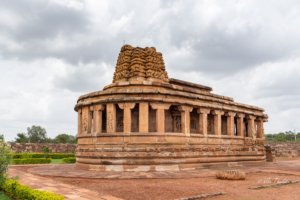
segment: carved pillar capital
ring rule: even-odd
[[[239,118],[244,118],[245,116],[245,114],[239,113],[238,113],[235,115]]]
[[[166,110],[170,108],[171,104],[163,103],[150,103],[150,107],[151,105],[152,109],[159,110]]]
[[[236,113],[234,112],[228,111],[230,112],[226,112],[225,115],[229,117],[235,117],[236,115]]]
[[[263,122],[264,121],[262,117],[256,117],[256,121],[259,122]]]
[[[214,115],[224,115],[224,111],[218,110],[213,110],[211,113]]]
[[[247,117],[246,118],[250,120],[253,120],[253,122],[256,118],[256,116],[251,115],[247,115]]]
[[[120,109],[133,109],[135,107],[135,103],[131,103],[125,102],[127,103],[119,103],[118,105]]]
[[[197,112],[201,114],[209,114],[210,113],[210,109],[204,108],[201,108],[197,109]]]
[[[104,106],[102,105],[93,105],[93,110],[96,111],[102,111],[104,108]]]
[[[179,106],[178,107],[180,112],[192,112],[193,108],[194,107],[183,105]]]

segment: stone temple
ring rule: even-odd
[[[90,93],[79,97],[75,109],[78,113],[78,144],[76,152],[76,165],[81,168],[92,170],[107,171],[176,171],[215,166],[223,166],[255,164],[265,162],[264,135],[263,123],[267,121],[267,116],[262,108],[235,102],[232,98],[211,93],[213,88],[177,79],[169,78],[166,71],[162,55],[153,47],[147,48],[133,47],[129,45],[124,45],[119,53],[112,84],[105,86],[103,90]]]

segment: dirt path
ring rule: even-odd
[[[55,193],[64,195],[66,200],[89,200],[93,199],[106,200],[120,200],[120,198],[117,198],[110,195],[105,195],[105,194],[90,190],[70,182],[67,184],[54,179],[38,176],[28,173],[24,172],[24,168],[25,170],[29,168],[28,166],[23,168],[18,167],[9,169],[8,173],[10,177],[17,177],[19,182],[22,184],[29,186],[36,189],[42,190],[51,191]]]
[[[28,174],[23,178],[34,177],[34,179],[28,180],[21,180],[22,183],[30,184],[34,187],[38,187],[51,190],[60,193],[68,193],[75,196],[68,196],[69,199],[79,199],[75,195],[79,196],[83,199],[109,199],[114,197],[129,200],[161,200],[176,199],[199,195],[205,193],[210,193],[223,192],[227,194],[210,198],[209,199],[215,200],[242,200],[255,200],[259,199],[286,200],[300,200],[300,183],[286,185],[279,187],[254,190],[248,188],[262,185],[266,185],[275,183],[279,181],[285,181],[289,180],[293,181],[300,180],[300,159],[295,160],[285,160],[267,164],[259,167],[241,167],[240,169],[248,173],[245,181],[233,181],[219,180],[214,177],[215,170],[202,170],[189,172],[149,173],[145,177],[145,173],[138,173],[132,174],[126,173],[106,174],[102,172],[94,173],[87,173],[84,179],[81,171],[72,171],[72,175],[81,174],[82,178],[77,178],[68,177],[43,177],[30,174],[27,172],[48,173],[45,167],[42,171],[40,167],[12,167],[9,174]],[[36,185],[40,182],[51,183],[44,186]],[[67,170],[69,166],[60,166],[60,170]],[[54,173],[57,175],[62,175],[63,171]],[[100,178],[93,178],[90,176],[96,176]],[[51,171],[56,167],[51,167]],[[92,194],[95,196],[87,196]],[[65,192],[68,187],[69,189]]]

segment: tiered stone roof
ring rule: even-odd
[[[121,49],[118,58],[113,79],[113,83],[123,81],[127,81],[133,78],[144,79],[154,79],[159,80],[164,82],[168,82],[168,76],[165,67],[163,59],[162,54],[156,51],[155,47],[149,47],[143,48],[137,47],[133,47],[129,45],[124,45]]]

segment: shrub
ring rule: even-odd
[[[23,159],[14,159],[12,160],[12,164],[38,164],[51,163],[51,159],[49,158],[27,158]]]
[[[75,163],[76,162],[76,158],[74,157],[70,157],[66,158],[63,158],[62,162],[63,160],[63,163]]]
[[[47,155],[50,157],[48,158],[57,159],[61,159],[69,157],[75,157],[75,154],[73,153],[51,153]]]
[[[48,154],[40,153],[32,153],[30,154],[31,158],[48,158],[49,157]]]
[[[11,158],[10,148],[1,138],[0,143],[0,185],[5,181],[7,168]]]
[[[9,196],[8,198],[7,195],[6,196],[3,192],[0,191],[0,200],[10,200]]]
[[[61,195],[58,195],[51,192],[43,191],[32,189],[30,187],[19,184],[16,180],[8,179],[7,179],[0,188],[9,196],[14,199],[31,200],[62,200],[65,198]]]
[[[58,159],[62,159],[68,157],[75,157],[75,154],[73,153],[14,153],[12,156],[13,159],[17,159],[32,158],[47,158]]]
[[[43,153],[49,153],[50,151],[48,147],[46,146],[45,145],[42,149]]]

